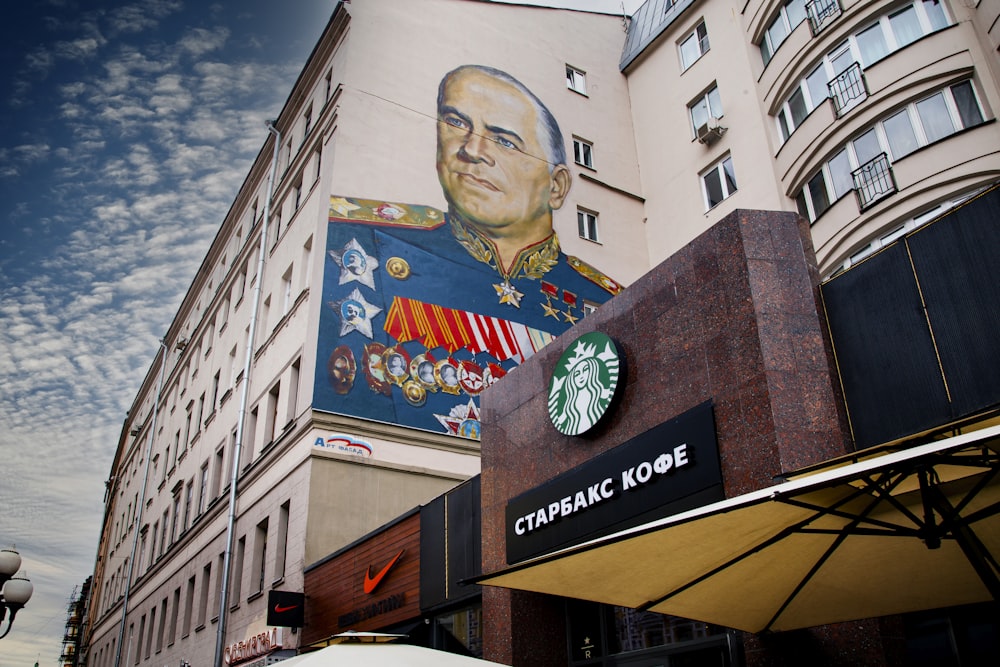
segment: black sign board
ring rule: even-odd
[[[506,507],[506,552],[509,564],[556,549],[724,498],[712,404],[706,402],[669,421],[662,424],[511,500]]]
[[[286,591],[272,590],[268,593],[267,626],[301,628],[304,624],[304,603],[305,597],[304,593]]]

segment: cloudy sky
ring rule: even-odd
[[[0,667],[57,665],[70,595],[93,570],[103,508],[104,486],[125,414],[156,352],[157,346],[250,165],[266,138],[265,119],[275,117],[335,5],[334,0],[219,0],[24,0],[6,4],[0,28],[0,75],[5,96],[0,105],[0,367],[0,549],[16,543],[36,592],[0,646]],[[622,0],[541,0],[526,4],[553,4],[620,12]],[[417,0],[396,0],[403,12]],[[629,12],[642,0],[625,0]]]

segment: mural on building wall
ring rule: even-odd
[[[567,166],[564,140],[555,118],[538,98],[515,78],[495,68],[469,65],[446,73],[438,90],[437,171],[448,210],[334,194],[331,198],[314,402],[317,409],[479,439],[478,394],[583,317],[586,307],[599,305],[622,289],[618,283],[580,260],[562,253],[552,226],[552,211],[563,206],[573,178]]]

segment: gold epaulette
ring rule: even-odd
[[[445,214],[441,210],[428,206],[401,204],[382,201],[339,196],[330,196],[329,222],[347,222],[410,228],[433,229],[445,223]]]
[[[587,279],[603,288],[613,295],[616,295],[625,288],[616,281],[607,276],[592,266],[574,256],[567,255],[567,263],[575,270]]]

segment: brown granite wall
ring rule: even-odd
[[[794,214],[743,210],[734,212],[585,319],[483,395],[482,478],[483,572],[505,568],[504,509],[509,499],[709,399],[713,401],[726,496],[731,497],[772,484],[776,475],[848,452],[849,442],[835,387],[817,293],[818,275],[807,226]],[[563,437],[550,423],[547,410],[547,382],[560,355],[577,336],[597,329],[619,342],[629,365],[622,400],[616,411],[583,437]],[[484,592],[485,657],[520,667],[566,666],[565,631],[557,603],[543,596],[487,588]],[[756,644],[746,647],[758,665],[782,653]]]

